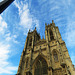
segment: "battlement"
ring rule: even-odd
[[[55,26],[54,20],[51,21],[53,22],[47,25],[47,23],[45,23],[45,28],[52,27],[50,26]]]

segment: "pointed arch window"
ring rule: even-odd
[[[52,30],[50,30],[49,34],[50,32],[50,39],[53,40],[54,38]]]
[[[33,45],[32,44],[32,37],[30,37],[29,40],[29,46]]]
[[[37,62],[36,61],[35,70],[34,74],[35,73],[34,75],[48,75],[47,69],[48,65],[47,67],[47,63],[41,56]]]
[[[58,56],[56,51],[53,52],[54,61],[57,62],[58,62]]]

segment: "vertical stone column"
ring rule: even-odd
[[[48,41],[52,40],[50,38],[50,31],[49,33],[50,29],[48,27]]]
[[[47,44],[47,53],[48,65],[49,68],[52,68],[52,60],[50,48],[49,37],[50,39],[49,28],[47,33],[47,30],[46,28],[45,33]],[[51,71],[51,70],[52,69],[48,70],[48,75],[53,73]]]
[[[24,52],[26,50],[28,42],[28,36],[27,36],[24,48]]]
[[[32,70],[32,54],[33,56],[32,52],[33,54],[34,44],[34,35],[33,33],[32,40],[32,44],[30,52],[30,56],[29,65],[29,73],[30,71],[29,75],[31,74]]]
[[[45,36],[47,43],[48,41],[48,31],[46,27],[45,32]]]

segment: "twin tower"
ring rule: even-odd
[[[26,40],[23,52],[22,53],[18,69],[17,74],[18,75],[75,75],[75,70],[71,60],[67,49],[64,41],[62,40],[58,27],[54,25],[56,24],[54,22],[53,19],[51,24],[50,22],[50,25],[45,24],[45,40],[44,38],[42,39],[41,39],[39,34],[37,33],[36,29],[36,27],[34,31],[30,32],[30,30],[29,30]]]

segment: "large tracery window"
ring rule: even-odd
[[[58,60],[58,56],[56,51],[53,52],[54,60],[56,63]]]
[[[47,63],[41,56],[37,62],[36,61],[35,70],[34,74],[35,73],[34,75],[48,75],[47,68],[48,68]]]

